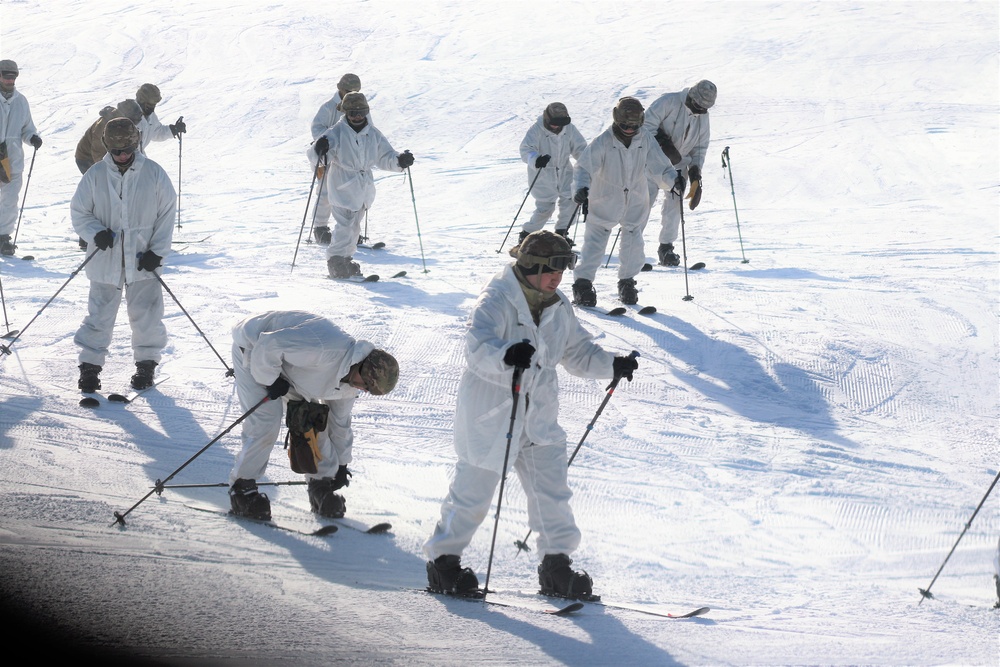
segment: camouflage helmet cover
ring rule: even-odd
[[[138,130],[133,122],[127,118],[120,117],[109,120],[105,127],[103,137],[103,142],[108,150],[116,150],[137,149],[140,139]]]
[[[150,83],[143,83],[137,91],[135,99],[140,105],[144,105],[155,106],[161,101],[162,97],[158,87]]]
[[[10,59],[4,59],[0,61],[0,72],[13,72],[15,75],[20,73],[16,62]]]
[[[361,82],[358,75],[351,73],[346,73],[341,78],[337,85],[337,89],[343,99],[348,93],[360,91],[361,87]]]
[[[543,272],[547,270],[563,270],[575,264],[575,256],[568,241],[562,236],[547,230],[541,230],[530,233],[519,245],[509,251],[510,256],[516,258],[518,266],[530,272],[537,271],[540,267]],[[563,261],[553,262],[551,258],[559,258]]]
[[[613,110],[613,119],[615,124],[620,125],[627,124],[642,125],[644,121],[644,110],[643,106],[639,100],[630,96],[620,98]]]
[[[350,115],[348,112],[360,113],[366,115],[369,113],[369,106],[365,97],[361,92],[349,92],[343,99],[339,106],[341,111],[346,115]]]
[[[116,108],[118,118],[119,117],[128,118],[134,124],[138,125],[142,118],[142,110],[138,103],[133,99],[127,99],[119,102]]]
[[[688,96],[693,102],[703,109],[708,110],[715,104],[717,97],[717,88],[715,84],[707,80],[701,80],[689,89]]]
[[[358,372],[368,392],[373,395],[383,395],[392,391],[397,384],[399,372],[398,362],[391,354],[379,349],[374,349],[361,363]]]

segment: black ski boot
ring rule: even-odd
[[[268,496],[259,492],[256,481],[252,479],[239,479],[228,489],[231,502],[231,514],[261,520],[270,520],[272,515]]]
[[[96,365],[84,362],[79,365],[80,375],[78,382],[78,388],[85,393],[93,393],[101,388],[101,381],[99,375],[102,370],[101,366]]]
[[[134,390],[142,390],[151,387],[154,383],[154,375],[157,362],[150,360],[136,362],[136,371],[131,378],[131,385]]]
[[[426,567],[428,578],[428,590],[435,593],[441,593],[463,597],[480,597],[479,582],[473,570],[467,567],[461,567],[460,556],[454,555],[442,555],[433,561],[427,563]]]
[[[10,235],[0,235],[0,255],[9,256],[13,256],[15,252],[16,247],[13,243]]]
[[[332,240],[332,234],[328,226],[316,226],[313,231],[316,242],[322,245],[329,245]]]
[[[344,279],[356,276],[361,276],[362,274],[360,267],[357,262],[352,261],[350,257],[334,256],[327,259],[328,270],[330,277],[336,279]]]
[[[998,599],[994,606],[995,609],[1000,609],[1000,575],[994,575],[994,579],[996,586],[996,591]]]
[[[586,279],[576,279],[572,286],[573,294],[573,303],[587,307],[592,307],[596,306],[597,300],[596,292],[591,281]]]
[[[675,267],[680,265],[680,256],[674,252],[674,247],[672,243],[663,243],[658,246],[658,261],[660,265]]]
[[[618,290],[620,299],[623,304],[630,305],[638,304],[638,291],[636,287],[636,281],[630,277],[626,279],[620,279],[618,282]]]
[[[542,562],[538,567],[540,590],[541,594],[571,599],[592,600],[599,599],[599,596],[594,596],[592,592],[592,578],[585,572],[577,572],[571,569],[572,560],[564,554],[550,554],[545,556]]]
[[[311,508],[314,513],[330,518],[342,518],[346,511],[346,502],[342,496],[334,492],[338,487],[334,478],[325,477],[320,479],[308,478],[308,494]]]

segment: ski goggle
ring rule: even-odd
[[[111,155],[116,157],[124,155],[133,154],[137,148],[134,146],[130,147],[119,149],[109,149],[108,151]]]
[[[544,257],[523,254],[519,254],[518,263],[524,267],[531,267],[538,265],[542,267],[546,267],[554,271],[558,271],[571,270],[575,268],[578,257],[575,253],[570,253]]]
[[[557,127],[565,126],[571,123],[571,117],[557,117],[555,118],[549,118],[547,122],[549,125]]]

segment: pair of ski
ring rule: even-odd
[[[166,374],[156,379],[153,384],[142,389],[134,389],[127,394],[112,393],[107,395],[106,400],[109,402],[123,404],[129,404],[145,392],[157,386],[170,378]],[[80,399],[79,403],[80,407],[97,408],[101,406],[101,401],[97,398],[91,395],[86,395]]]
[[[475,593],[468,595],[457,595],[440,592],[427,588],[426,592],[437,595],[443,595],[448,597],[499,606],[536,611],[555,616],[567,616],[584,609],[588,603],[611,608],[631,611],[668,619],[680,619],[691,618],[704,615],[710,611],[710,607],[700,607],[684,613],[672,613],[641,606],[622,603],[612,603],[601,600],[600,596],[591,596],[590,599],[576,600],[546,595],[542,593],[537,594],[543,597],[559,599],[569,603],[554,607],[542,601],[538,604],[513,598],[495,597],[487,597],[482,589],[478,589]]]
[[[706,264],[703,262],[698,262],[687,268],[690,271],[695,271],[700,270],[706,268]],[[648,272],[653,270],[653,265],[649,263],[645,263],[641,269],[642,272]]]
[[[346,518],[330,519],[333,523],[325,523],[318,528],[311,530],[306,530],[282,523],[277,522],[272,519],[259,519],[235,514],[230,510],[190,503],[185,503],[186,507],[199,511],[217,514],[235,519],[239,521],[245,521],[304,536],[323,537],[334,535],[341,527],[365,534],[374,535],[388,534],[393,526],[389,523],[385,522],[367,526]]]
[[[370,283],[379,281],[381,277],[377,274],[371,274],[367,275],[352,276],[347,278],[340,278],[334,279],[342,282],[363,283]],[[406,277],[407,272],[403,270],[391,276],[392,279]]]

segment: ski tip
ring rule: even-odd
[[[638,312],[641,315],[650,315],[654,314],[658,311],[655,306],[646,306],[641,308]]]
[[[670,617],[674,618],[691,618],[704,615],[711,611],[710,607],[701,607],[685,614],[672,616]]]
[[[15,329],[8,332],[2,335],[0,338],[6,339],[10,339],[14,338],[18,335],[20,330]]]
[[[584,608],[585,605],[581,602],[575,602],[564,607],[547,611],[547,613],[558,616],[571,614]]]
[[[627,314],[627,309],[623,307],[617,307],[607,311],[606,314],[610,316],[621,316]]]
[[[392,530],[392,526],[390,523],[384,522],[375,525],[364,531],[369,534],[385,534]]]
[[[402,270],[392,276],[392,278],[399,278],[403,277],[407,275],[407,271],[403,270]]]
[[[331,524],[329,525],[325,525],[317,530],[313,531],[312,535],[317,536],[325,536],[333,534],[337,532],[339,528],[335,525]]]
[[[694,264],[688,269],[694,271],[704,269],[707,265],[703,262],[698,262]]]
[[[36,258],[32,255],[25,255],[20,258],[24,261],[32,261]]]
[[[653,266],[649,263],[644,263],[641,269],[642,272],[648,272],[653,270]]]
[[[116,393],[107,395],[107,401],[118,403],[130,403],[130,400],[126,396]]]
[[[100,406],[100,402],[98,399],[88,396],[80,399],[79,403],[80,407],[95,408]]]
[[[380,249],[384,248],[386,244],[383,242],[377,242],[371,246],[374,249]]]
[[[362,282],[376,282],[381,278],[376,274],[372,274],[365,277]]]

